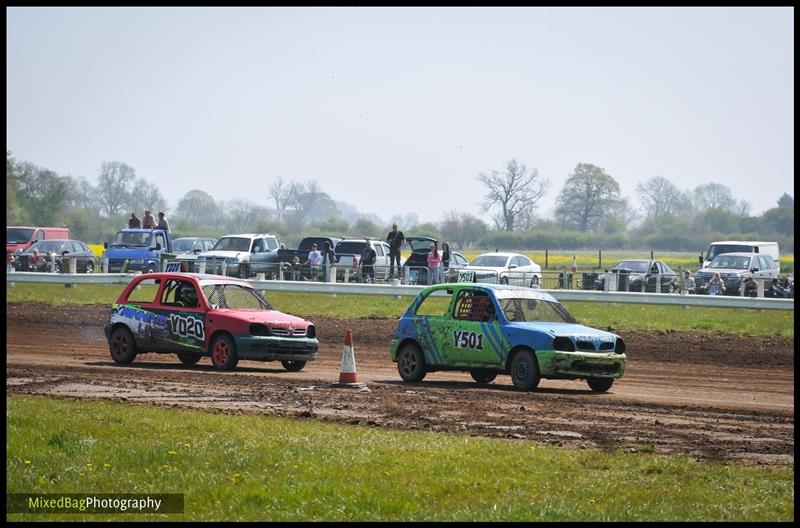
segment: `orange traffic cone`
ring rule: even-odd
[[[346,330],[345,342],[340,369],[339,382],[332,385],[339,387],[361,388],[366,386],[366,384],[357,382],[356,368],[351,330]]]

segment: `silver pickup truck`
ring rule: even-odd
[[[199,254],[195,262],[195,271],[201,271],[205,266],[205,273],[214,274],[221,274],[224,267],[225,274],[242,278],[249,278],[257,273],[274,274],[278,269],[278,250],[280,246],[280,240],[277,236],[269,234],[235,234],[223,236],[219,239],[211,250]]]

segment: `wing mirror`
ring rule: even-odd
[[[518,267],[518,265],[516,264],[510,264],[508,267],[508,269],[513,269]]]

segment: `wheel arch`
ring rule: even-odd
[[[518,344],[513,346],[509,352],[506,359],[505,365],[504,365],[506,372],[511,372],[511,365],[515,356],[519,353],[523,351],[530,351],[537,363],[537,365],[539,360],[534,348],[526,344]]]
[[[210,356],[212,353],[211,347],[216,338],[222,335],[229,337],[235,346],[236,342],[234,336],[228,330],[224,329],[217,329],[209,336],[206,344],[206,348],[205,353]]]
[[[399,352],[405,345],[411,344],[417,347],[421,351],[423,355],[423,359],[425,359],[424,349],[416,339],[412,337],[406,337],[399,342],[396,349],[396,354],[399,354]]]

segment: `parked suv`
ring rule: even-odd
[[[278,263],[277,259],[280,240],[277,236],[269,234],[236,234],[221,237],[211,250],[199,254],[196,260],[196,270],[205,263],[205,273],[212,274],[222,274],[223,262],[225,265],[225,275],[248,278],[259,272],[268,273],[276,273]]]
[[[336,255],[337,274],[343,274],[345,269],[350,268],[352,272],[357,270],[363,251],[368,243],[376,253],[376,260],[374,265],[375,279],[387,280],[389,275],[389,245],[385,242],[379,239],[365,238],[350,238],[346,237],[338,242],[334,250]],[[359,273],[356,273],[356,280],[363,280]]]
[[[725,285],[727,295],[740,295],[740,289],[743,282],[751,276],[761,280],[770,279],[777,279],[779,275],[779,270],[776,263],[770,255],[757,253],[727,253],[716,255],[707,266],[697,271],[695,275],[695,283],[698,290],[702,291],[710,279],[718,272]]]

